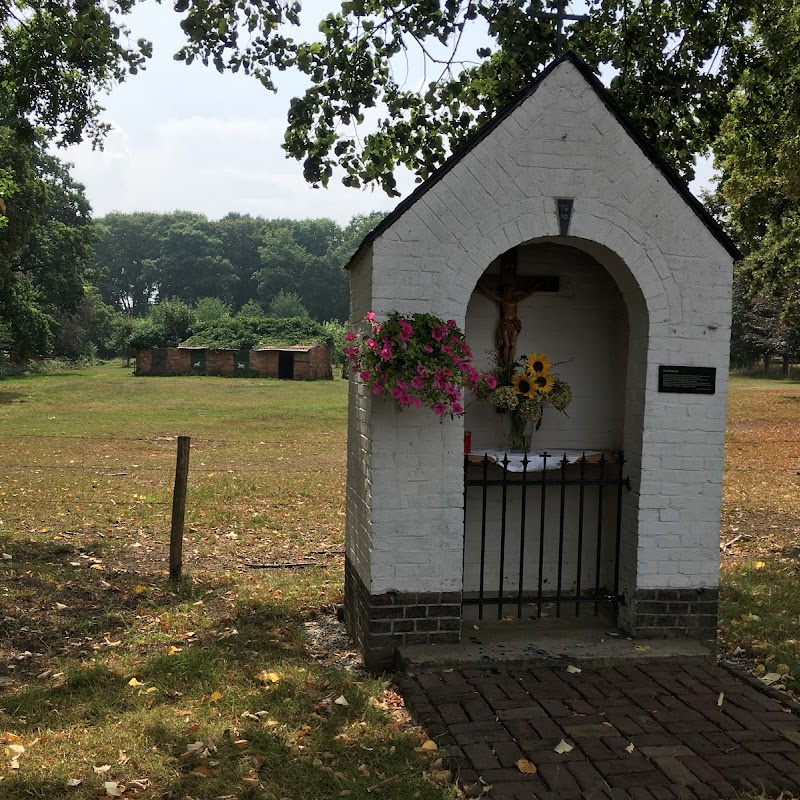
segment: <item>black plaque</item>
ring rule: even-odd
[[[666,366],[660,365],[659,373],[658,391],[668,393],[703,394],[715,394],[715,388],[716,368],[706,367],[678,366]]]
[[[558,219],[559,223],[560,235],[564,236],[568,235],[573,208],[574,200],[566,198],[560,198],[556,200]]]

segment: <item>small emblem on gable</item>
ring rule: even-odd
[[[560,235],[564,236],[568,235],[573,208],[574,200],[570,198],[557,198],[556,203]]]

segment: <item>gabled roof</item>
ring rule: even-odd
[[[574,51],[567,51],[545,68],[532,84],[518,94],[445,161],[443,165],[421,184],[373,229],[366,236],[348,262],[346,268],[370,245],[435,185],[462,159],[532,95],[554,70],[565,61],[569,61],[581,74],[594,90],[609,111],[667,181],[692,209],[712,235],[735,260],[740,260],[743,256],[726,232],[696,197],[691,192],[685,182],[638,129],[585,62]]]

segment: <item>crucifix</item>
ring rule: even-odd
[[[555,277],[521,276],[517,275],[517,248],[513,248],[501,255],[500,273],[487,279],[478,280],[477,288],[500,307],[500,317],[496,331],[496,341],[499,365],[512,365],[516,358],[516,341],[521,329],[521,322],[518,316],[518,303],[537,291],[559,291],[559,279]]]
[[[555,56],[561,55],[561,42],[563,30],[563,24],[565,20],[572,21],[579,21],[589,19],[589,15],[567,14],[566,10],[570,0],[554,0],[549,4],[556,9],[550,12],[536,12],[532,15],[539,19],[547,19],[554,20],[556,24]]]

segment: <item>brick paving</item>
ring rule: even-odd
[[[402,677],[399,682],[409,710],[445,752],[465,794],[502,800],[557,800],[610,798],[614,800],[710,800],[762,789],[775,796],[784,791],[797,796],[800,789],[800,717],[785,699],[766,694],[746,680],[714,665],[651,662],[606,668],[590,668],[571,675],[565,667],[524,669],[472,668],[431,671]],[[535,774],[523,774],[515,764],[524,757],[538,768]],[[553,749],[563,740],[575,748],[560,755]]]

